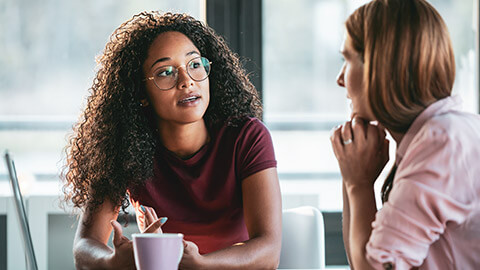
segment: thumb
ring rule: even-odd
[[[113,242],[114,246],[118,246],[122,243],[123,235],[123,231],[120,224],[115,220],[111,220],[110,222],[113,228],[114,232],[113,238]]]

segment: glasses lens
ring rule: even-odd
[[[170,89],[175,86],[176,82],[176,78],[177,70],[175,67],[171,66],[163,66],[156,70],[153,75],[154,75],[154,81],[156,85],[159,89],[166,90]]]
[[[187,65],[187,69],[188,73],[192,79],[196,81],[200,81],[205,80],[208,76],[210,72],[210,64],[209,60],[204,57],[199,57],[191,60]]]

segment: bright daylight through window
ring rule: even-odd
[[[346,97],[346,90],[336,85],[336,77],[342,64],[339,51],[344,33],[344,21],[353,10],[368,1],[330,0],[264,0],[263,13],[263,75],[264,119],[272,133],[278,164],[278,169],[283,192],[297,189],[304,183],[304,192],[321,192],[319,206],[324,209],[340,210],[340,172],[329,141],[330,129],[348,119],[349,115],[349,103]],[[473,12],[478,9],[474,0],[451,1],[443,0],[431,0],[430,3],[438,10],[445,20],[450,32],[456,56],[456,76],[454,92],[461,95],[465,110],[478,113],[478,92],[475,88],[476,57],[475,46],[477,15]],[[392,151],[396,146],[391,142]]]

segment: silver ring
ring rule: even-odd
[[[344,140],[343,143],[345,145],[347,145],[353,142],[353,140],[351,139],[347,139],[349,140]]]

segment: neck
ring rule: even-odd
[[[192,156],[202,148],[209,140],[208,132],[204,120],[186,124],[181,124],[168,122],[161,122],[157,123],[160,140],[165,147],[176,155],[181,158],[188,158]]]

